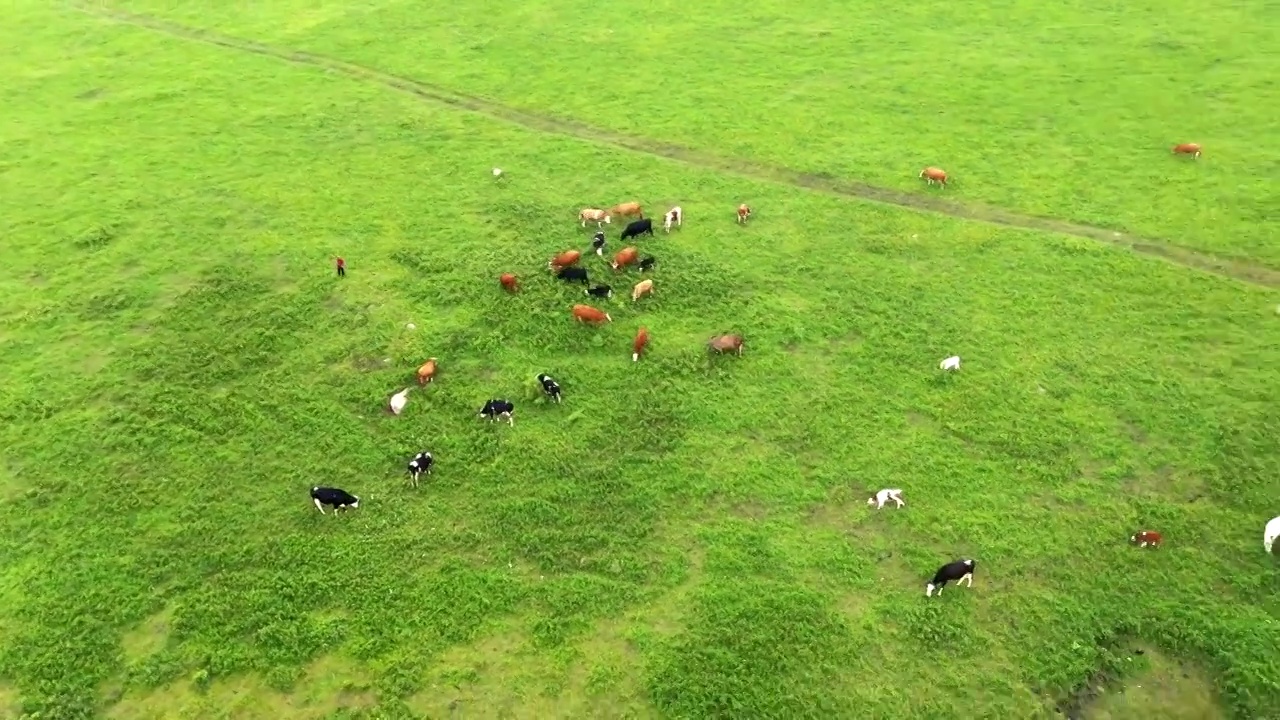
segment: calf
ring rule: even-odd
[[[415,455],[413,459],[408,463],[407,469],[411,479],[411,484],[415,487],[418,485],[420,476],[425,473],[429,476],[434,461],[431,452],[423,451]]]
[[[518,289],[518,283],[517,276],[511,273],[503,273],[499,278],[501,287],[508,292],[515,293]]]
[[[311,489],[310,495],[316,507],[321,513],[325,514],[323,506],[327,505],[333,507],[335,515],[341,510],[347,508],[357,508],[359,504],[359,498],[341,489],[317,486]]]
[[[588,284],[588,272],[585,268],[573,267],[564,267],[559,269],[556,274],[556,278],[570,282],[580,282],[584,284]]]
[[[647,234],[653,236],[652,221],[646,218],[634,221],[628,224],[620,236],[620,242],[624,242],[629,239],[637,237],[643,234]]]
[[[711,338],[708,342],[708,346],[711,351],[718,354],[730,351],[735,351],[737,355],[741,356],[744,345],[744,341],[742,337],[738,335],[723,335]]]
[[[561,403],[561,391],[557,382],[547,374],[538,374],[537,379],[542,386],[544,393],[556,403]]]
[[[424,385],[432,381],[437,370],[437,358],[431,358],[418,369],[417,374],[417,381],[420,386]]]
[[[507,419],[510,425],[514,424],[513,414],[514,410],[514,404],[508,400],[500,399],[491,399],[485,405],[479,413],[480,418],[492,421],[502,419]]]
[[[597,223],[597,228],[604,224],[611,224],[611,217],[606,211],[594,208],[585,208],[580,211],[579,218],[581,222],[581,226],[584,227],[588,221],[593,221]]]
[[[575,304],[572,309],[572,313],[576,321],[596,324],[600,324],[606,322],[611,322],[611,318],[608,314],[588,305]]]
[[[589,296],[603,298],[607,298],[611,297],[611,287],[607,285],[597,285],[589,288],[585,293]]]
[[[570,250],[559,253],[550,260],[548,264],[548,268],[555,271],[568,266],[575,265],[581,257],[581,253],[576,250]]]
[[[611,209],[610,214],[622,217],[636,216],[642,218],[643,214],[642,206],[637,202],[627,202],[616,205]]]
[[[1196,143],[1183,143],[1175,146],[1171,149],[1173,154],[1186,154],[1191,155],[1195,158],[1199,158],[1201,154],[1201,146]]]
[[[959,356],[951,356],[941,361],[939,365],[940,369],[947,371],[959,370],[961,361]]]
[[[638,250],[633,246],[625,248],[617,253],[611,265],[612,269],[616,271],[635,262],[638,256]]]
[[[640,272],[644,272],[652,269],[656,263],[656,258],[652,256],[647,256],[641,260],[638,267]]]
[[[649,341],[649,333],[645,327],[640,327],[633,342],[633,362],[638,361],[639,357],[644,351]]]
[[[1267,523],[1264,530],[1264,549],[1269,554],[1271,553],[1275,542],[1280,536],[1280,516],[1278,516]]]
[[[1161,534],[1155,531],[1140,531],[1129,538],[1131,543],[1136,544],[1140,547],[1146,547],[1148,546],[1157,547],[1162,543],[1162,538]]]
[[[744,224],[746,223],[751,214],[751,209],[745,204],[740,204],[737,210],[737,222]]]
[[[664,231],[669,233],[673,225],[677,227],[682,226],[682,210],[678,205],[667,212],[664,216]]]
[[[592,246],[595,250],[598,256],[603,256],[603,253],[606,242],[606,238],[603,231],[597,231],[592,240]]]
[[[883,489],[877,492],[875,496],[868,499],[867,505],[875,505],[877,510],[882,508],[887,501],[893,500],[899,508],[904,506],[904,502],[901,497],[902,489]]]
[[[920,172],[919,177],[927,180],[927,184],[931,186],[936,182],[942,187],[945,188],[947,181],[947,173],[940,168],[932,167],[927,167]]]
[[[635,285],[632,294],[633,302],[653,292],[653,279],[646,279]]]
[[[935,588],[940,596],[944,586],[950,581],[957,581],[957,584],[968,580],[968,587],[972,586],[973,573],[976,567],[976,561],[969,559],[963,559],[947,564],[938,569],[933,578],[927,585],[926,596],[930,598]]]

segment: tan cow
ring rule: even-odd
[[[595,208],[583,208],[578,215],[581,222],[581,226],[584,227],[588,221],[596,222],[598,228],[605,224],[611,224],[611,217],[609,213],[604,210]]]

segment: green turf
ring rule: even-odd
[[[1280,330],[1275,293],[1088,241],[1007,229],[840,199],[516,127],[331,73],[24,1],[1,24],[0,236],[7,262],[0,280],[0,706],[49,718],[766,717],[1042,717],[1098,673],[1125,675],[1118,643],[1141,642],[1203,669],[1231,717],[1267,718],[1280,701],[1280,584],[1260,541],[1280,479],[1280,397],[1275,380]],[[547,277],[544,262],[554,251],[588,244],[573,219],[579,206],[633,199],[685,207],[685,229],[640,244],[659,258],[652,299],[607,303],[615,322],[596,330],[572,324],[568,306],[586,299]],[[387,65],[449,48],[393,38],[381,11],[337,13],[349,29],[386,38]],[[979,558],[975,585],[926,602],[923,583],[938,565],[962,555]],[[428,355],[440,358],[440,376],[395,419],[381,409]],[[343,518],[319,516],[306,489],[322,482],[360,494],[362,508]],[[783,153],[791,141],[744,115],[734,153]],[[495,395],[518,402],[516,426],[486,426],[474,414]],[[403,463],[424,447],[437,456],[436,473],[417,490],[406,487]],[[707,360],[704,340],[728,330],[746,334],[745,356]],[[906,488],[907,509],[868,511],[865,495],[887,485]],[[275,41],[290,29],[248,12],[230,28]],[[542,404],[533,377],[545,371],[561,380],[565,404]],[[1138,527],[1162,530],[1167,547],[1141,552],[1123,542]],[[654,334],[649,357],[630,363],[630,338],[641,323]],[[1212,241],[1219,230],[1168,214],[1157,221]],[[734,225],[731,208],[748,197],[759,212],[747,228]],[[506,297],[495,283],[499,272],[519,272],[525,291]],[[1152,199],[1122,187],[1113,218]],[[514,50],[485,72],[532,70]],[[714,127],[714,114],[690,115],[673,101],[662,113]],[[936,363],[953,352],[965,358],[962,372],[942,377]],[[488,92],[484,78],[455,75],[459,90]],[[333,278],[334,254],[348,259],[348,278]],[[563,102],[593,102],[568,82]]]

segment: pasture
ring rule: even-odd
[[[1273,219],[1279,131],[1268,107],[1277,29],[1262,2],[1217,9],[1183,3],[875,7],[812,2],[601,9],[601,4],[344,2],[47,4],[18,0],[0,25],[0,236],[7,262],[0,281],[0,718],[537,718],[1152,717],[1275,717],[1280,697],[1280,567],[1261,551],[1262,524],[1280,512],[1280,338]],[[653,297],[630,302],[634,271],[613,280],[612,323],[596,329],[572,323],[569,307],[588,298],[548,276],[545,261],[558,250],[588,248],[576,211],[636,198],[654,218],[673,203],[685,208],[685,228],[637,243],[658,259]],[[975,584],[926,600],[923,585],[942,562],[977,557]],[[1059,219],[1142,238],[1150,251],[1039,229],[1034,218]],[[340,517],[319,516],[306,495],[312,485],[340,486],[362,497],[360,508]],[[430,355],[441,371],[395,418],[382,408]],[[515,426],[482,424],[475,413],[492,396],[516,401]],[[746,335],[744,356],[708,359],[703,343],[721,331]],[[411,490],[403,464],[424,448],[436,456],[433,474]],[[865,498],[881,487],[904,487],[906,508],[868,510]],[[927,191],[915,175],[927,163],[954,173],[954,188]],[[1138,528],[1159,529],[1166,546],[1139,551],[1124,542]],[[546,371],[562,384],[564,404],[544,403],[534,377]],[[641,324],[654,336],[646,358],[631,363],[629,342]],[[862,201],[836,183],[882,188],[889,203]],[[1023,228],[976,221],[997,209],[1029,219]],[[1206,145],[1201,161],[1168,155],[1183,140]],[[913,210],[945,191],[955,215]],[[502,294],[497,275],[518,273],[521,293]],[[740,201],[756,210],[745,228],[732,219]],[[939,359],[962,356],[962,370],[941,375]],[[586,257],[593,279],[611,275],[596,256]]]

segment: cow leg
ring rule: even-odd
[[[323,507],[318,499],[313,499],[313,501],[318,510],[323,514],[325,514]]]
[[[896,495],[891,498],[896,502],[896,507],[903,507],[904,505],[903,501],[897,496]]]
[[[967,573],[960,581],[967,581],[967,587],[972,587],[972,573]]]

